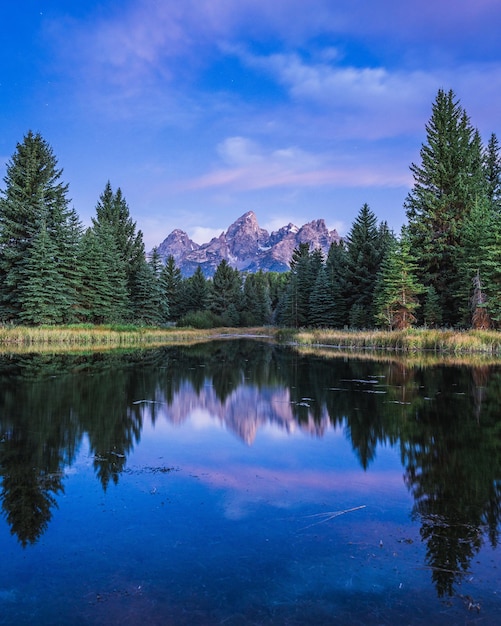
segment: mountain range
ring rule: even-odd
[[[208,243],[198,244],[191,240],[185,231],[178,229],[173,230],[157,248],[160,257],[165,260],[172,254],[184,277],[191,276],[199,265],[206,277],[212,276],[222,260],[226,260],[231,266],[241,271],[255,272],[260,270],[281,272],[288,271],[293,252],[301,243],[309,243],[311,249],[320,248],[326,255],[332,243],[339,243],[340,237],[335,229],[329,231],[323,219],[314,220],[299,228],[291,223],[271,233],[260,227],[254,212],[250,211],[240,217],[223,232]]]

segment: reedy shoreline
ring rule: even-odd
[[[150,347],[173,344],[187,344],[229,338],[243,337],[273,340],[278,343],[306,347],[325,348],[354,351],[392,351],[404,354],[423,352],[453,355],[479,354],[501,357],[501,331],[470,330],[466,331],[434,329],[408,329],[404,331],[385,331],[379,330],[361,331],[322,329],[288,329],[272,327],[195,329],[191,328],[161,328],[112,325],[101,326],[81,325],[41,327],[9,326],[0,327],[0,350],[7,351],[16,347],[29,348],[35,351],[44,347],[108,349],[116,347]]]

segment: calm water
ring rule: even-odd
[[[501,513],[501,367],[411,367],[396,363],[297,355],[293,350],[254,341],[235,340],[194,347],[83,356],[0,355],[0,468],[2,517],[0,521],[0,624],[224,624],[496,624],[501,614],[501,554],[498,545]]]

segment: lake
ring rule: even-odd
[[[0,518],[0,624],[318,625],[323,624],[496,624],[501,614],[501,553],[498,545],[501,513],[501,365],[411,362],[389,354],[364,358],[328,351],[308,354],[260,340],[235,339],[183,347],[84,354],[0,354]]]

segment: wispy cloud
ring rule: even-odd
[[[222,164],[208,173],[188,181],[180,182],[180,188],[188,190],[196,190],[217,187],[225,187],[235,191],[245,191],[287,186],[291,187],[346,186],[405,186],[410,184],[410,175],[392,171],[385,164],[375,167],[352,164],[330,164],[328,157],[310,153],[293,146],[270,150],[265,149],[254,141],[243,137],[229,137],[216,147]]]

